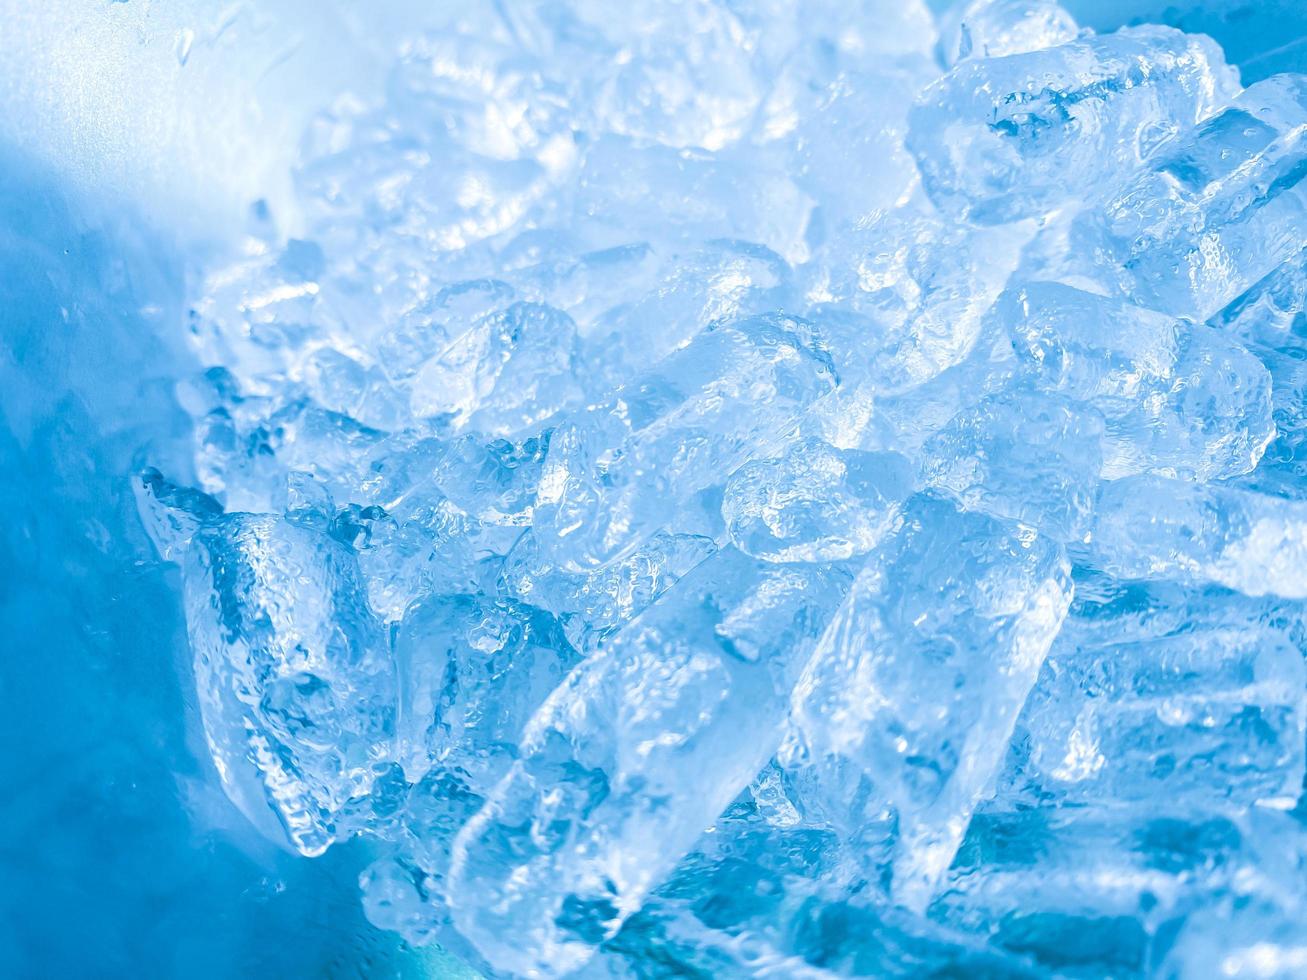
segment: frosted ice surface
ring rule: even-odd
[[[309,856],[361,835],[369,862],[359,881],[368,917],[416,945],[436,943],[488,975],[614,977],[1205,976],[1204,967],[1290,972],[1302,966],[1307,630],[1307,218],[1301,202],[1304,79],[1280,75],[1243,90],[1212,39],[1154,25],[1095,35],[1052,0],[972,0],[937,14],[919,0],[477,1],[402,43],[381,93],[332,97],[304,134],[289,214],[255,201],[242,235],[192,257],[184,333],[196,370],[174,386],[192,427],[187,458],[146,448],[134,487],[147,535],[179,572],[205,738],[228,796],[271,839]]]

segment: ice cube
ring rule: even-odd
[[[467,429],[498,438],[531,431],[545,420],[581,398],[581,387],[576,376],[576,326],[567,314],[539,304],[516,303],[501,312],[486,315],[419,370],[413,382],[412,411],[418,417],[439,419],[457,431]]]
[[[997,303],[995,315],[1011,332],[1022,368],[1037,386],[1089,403],[1104,415],[1105,423],[1103,475],[1110,479],[1145,472],[1204,481],[1240,475],[1252,471],[1274,434],[1270,378],[1263,364],[1230,336],[1205,325],[1189,324],[1121,301],[1054,283],[1029,283],[1014,287]]]
[[[1164,799],[1125,809],[1086,807],[1045,807],[1012,811],[992,810],[977,813],[950,873],[948,887],[930,912],[933,918],[956,928],[988,935],[995,946],[1032,957],[1043,972],[1070,973],[1089,963],[1122,975],[1142,975],[1149,969],[1149,950],[1164,942],[1177,920],[1223,893],[1277,891],[1278,868],[1296,836],[1291,830],[1292,818],[1280,812],[1191,817],[1169,813]]]
[[[354,553],[321,531],[295,525],[274,516],[232,514],[202,526],[191,539],[182,571],[188,626],[205,735],[227,793],[253,823],[266,831],[279,824],[285,837],[301,854],[316,855],[354,830],[339,818],[352,800],[368,795],[377,772],[392,758],[396,702],[395,671],[380,622],[371,614]]]
[[[422,599],[409,608],[395,631],[394,656],[400,693],[396,723],[397,756],[410,782],[416,783],[433,768],[458,773],[474,791],[485,793],[513,759],[525,723],[580,658],[563,636],[559,623],[546,613],[523,604],[481,595],[436,595]]]
[[[967,509],[1023,522],[1055,540],[1064,541],[1081,538],[1089,528],[1097,484],[1102,466],[1104,423],[1097,410],[1058,397],[1018,391],[995,394],[957,415],[922,447],[922,483],[953,494]]]

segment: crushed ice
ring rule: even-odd
[[[1304,610],[1307,593],[1307,330],[1307,77],[1277,76],[1245,89],[1210,38],[1148,25],[1095,36],[1050,0],[978,0],[936,20],[918,0],[686,0],[675,2],[477,3],[401,51],[380,104],[341,98],[306,133],[297,179],[304,229],[286,240],[257,208],[239,255],[196,272],[189,332],[204,371],[180,388],[195,430],[194,487],[149,469],[136,483],[142,514],[163,558],[179,563],[205,732],[228,796],[263,832],[310,857],[359,834],[373,843],[361,896],[372,921],[500,975],[666,976],[1111,975],[1291,972],[1307,951]]]

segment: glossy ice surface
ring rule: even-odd
[[[27,637],[88,615],[87,640],[139,666],[172,648],[184,696],[167,710],[186,816],[157,854],[127,840],[123,853],[164,880],[195,840],[237,842],[251,867],[330,889],[332,922],[381,951],[346,951],[268,920],[259,957],[205,955],[225,975],[380,973],[522,977],[1295,976],[1307,961],[1307,668],[1307,368],[1307,75],[1241,76],[1216,40],[1169,23],[1096,31],[1092,12],[1047,1],[795,0],[490,0],[435,8],[409,23],[376,12],[373,83],[343,77],[316,94],[283,182],[246,196],[239,221],[189,245],[139,242],[127,217],[111,241],[49,231],[67,218],[23,200],[0,211],[3,451],[25,459],[4,534],[0,606]],[[159,771],[84,749],[62,756],[31,736],[33,770],[13,780],[15,798],[69,768],[106,766],[105,792],[122,801]],[[201,879],[141,904],[167,909],[180,893],[223,928],[259,888]],[[224,26],[177,36],[169,55],[181,69],[227,51]],[[79,495],[39,519],[24,509],[53,481]],[[27,613],[53,566],[64,576],[65,605]],[[102,964],[108,973],[150,973],[131,949]],[[134,555],[118,591],[99,591],[118,553]],[[151,617],[136,624],[114,604],[136,591]],[[130,731],[131,704],[89,732]],[[47,975],[95,973],[49,952]],[[197,973],[179,958],[153,972]],[[103,459],[81,446],[101,431]]]

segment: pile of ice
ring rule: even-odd
[[[1307,970],[1304,611],[1307,594],[1307,272],[1307,77],[1278,76],[1244,89],[1212,40],[1153,25],[1094,36],[1049,0],[983,0],[938,21],[915,1],[535,0],[477,5],[403,49],[381,105],[341,99],[307,133],[298,178],[306,231],[287,241],[257,206],[239,257],[198,274],[189,333],[206,372],[180,388],[195,425],[194,488],[151,470],[139,477],[141,511],[164,557],[180,564],[204,728],[228,795],[267,834],[310,856],[363,834],[377,857],[360,884],[372,920],[500,975],[679,976],[1274,974]]]

